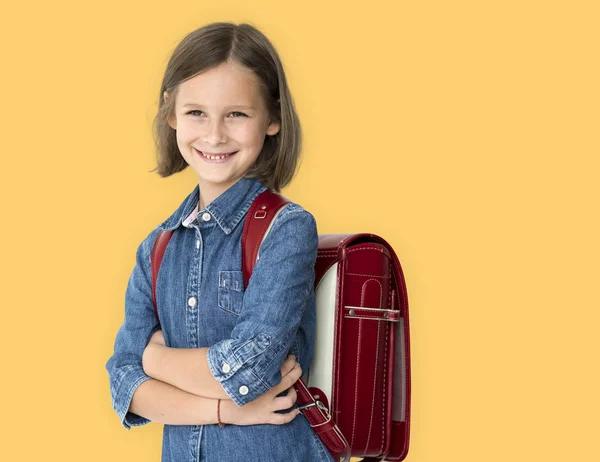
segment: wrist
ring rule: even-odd
[[[220,419],[221,423],[226,424],[237,424],[238,412],[239,407],[231,400],[227,399],[221,399],[220,406]]]

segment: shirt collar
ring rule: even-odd
[[[243,177],[225,191],[205,207],[205,210],[211,214],[214,219],[219,225],[225,234],[230,234],[236,226],[245,215],[253,201],[260,193],[268,188],[255,178],[251,178]],[[161,229],[167,231],[175,229],[182,225],[185,219],[197,210],[200,193],[199,186],[197,183],[194,189],[181,204],[175,212],[164,222],[160,226]]]

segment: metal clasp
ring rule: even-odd
[[[301,410],[302,410],[316,406],[320,408],[322,411],[327,412],[328,412],[328,409],[327,408],[321,401],[317,400],[315,402],[307,404],[307,405],[300,406],[296,409]]]
[[[254,215],[254,218],[258,219],[262,219],[266,217],[267,213],[266,210],[265,212],[266,207],[264,204],[262,207],[261,205],[261,210],[256,211]]]

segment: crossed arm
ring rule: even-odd
[[[158,330],[152,337],[143,354],[143,366],[146,374],[156,380],[147,380],[139,386],[131,402],[128,413],[136,422],[123,420],[125,426],[146,424],[151,420],[172,425],[184,425],[213,424],[217,423],[216,398],[196,394],[195,390],[208,394],[226,396],[221,407],[221,421],[238,425],[273,424],[279,425],[287,423],[294,419],[300,412],[298,408],[286,413],[277,412],[291,407],[296,400],[296,393],[292,386],[300,377],[302,372],[293,355],[287,358],[281,370],[282,378],[281,382],[259,398],[241,408],[228,397],[218,381],[214,379],[208,367],[206,357],[206,349],[181,349],[166,347],[162,331]],[[201,373],[191,374],[187,377],[181,374],[181,370],[192,370],[203,362],[197,359],[204,357],[205,369],[201,369]],[[201,376],[200,386],[193,386],[193,380]],[[283,397],[277,396],[288,389],[287,395]],[[191,383],[193,390],[183,390]],[[181,388],[177,387],[178,383],[185,383]],[[155,399],[159,393],[162,399]],[[151,369],[156,366],[156,373]]]
[[[162,332],[160,329],[152,336],[148,345],[144,351],[142,359],[144,372],[151,377],[193,394],[207,398],[232,400],[230,396],[224,390],[219,381],[215,379],[211,372],[208,364],[207,355],[208,348],[173,348],[166,346]]]

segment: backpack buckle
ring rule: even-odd
[[[328,411],[327,407],[321,402],[322,401],[317,400],[315,402],[307,404],[307,405],[300,406],[296,409],[301,410],[302,410],[316,406],[320,408],[323,411],[327,413]]]

